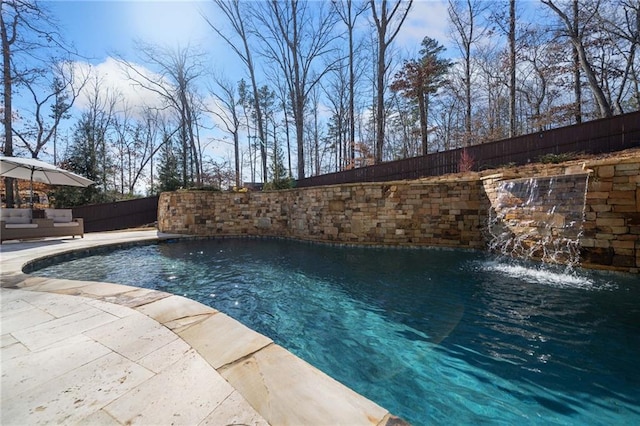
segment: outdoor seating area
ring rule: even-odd
[[[82,218],[73,218],[72,209],[44,209],[44,218],[34,218],[33,211],[31,208],[0,208],[0,243],[9,240],[18,240],[49,237],[84,236],[84,224]]]

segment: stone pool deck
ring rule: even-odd
[[[162,292],[117,284],[34,277],[22,272],[23,266],[34,259],[98,246],[159,240],[176,236],[158,234],[156,230],[133,231],[86,234],[84,239],[47,239],[24,242],[6,242],[0,246],[0,317],[1,425],[66,424],[117,425],[121,424],[250,425],[400,425],[405,423],[383,408],[339,383],[262,335],[251,330],[224,314],[192,300]]]

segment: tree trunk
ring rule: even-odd
[[[509,53],[510,65],[510,83],[509,88],[510,92],[509,119],[509,137],[513,137],[516,136],[516,15],[515,0],[510,0],[509,31],[509,47],[510,55]]]
[[[383,154],[383,148],[385,137],[385,118],[386,112],[384,106],[385,78],[385,74],[387,70],[386,57],[386,50],[396,37],[405,20],[412,5],[412,0],[407,1],[404,9],[400,7],[402,2],[398,0],[388,9],[386,0],[382,0],[380,7],[380,16],[378,16],[375,0],[370,0],[370,5],[377,30],[378,44],[376,102],[376,140],[374,154],[374,160],[376,164],[382,162]],[[393,22],[397,12],[399,14],[394,25],[389,29],[389,23]]]
[[[428,143],[427,122],[428,116],[427,118],[426,95],[422,93],[418,95],[418,102],[420,119],[421,137],[421,147],[422,155],[427,155],[428,151]]]
[[[385,115],[384,102],[384,83],[386,47],[383,36],[379,37],[377,65],[377,81],[376,112],[376,132],[375,155],[374,161],[377,164],[382,162],[383,154],[383,149],[385,133],[384,122]]]
[[[600,118],[610,117],[612,114],[611,107],[588,60],[583,42],[579,30],[578,7],[578,0],[573,0],[573,10],[574,18],[572,20],[550,0],[542,0],[542,2],[551,8],[560,18],[566,28],[569,39],[575,50],[580,66],[586,77],[598,105],[600,114]]]
[[[581,81],[580,62],[577,48],[572,44],[573,73],[574,77],[574,94],[575,100],[574,115],[576,124],[580,124],[582,121],[582,100]],[[578,11],[578,0],[573,0],[573,26],[572,31],[574,34],[578,34],[579,28]]]
[[[0,14],[0,35],[2,39],[3,71],[3,78],[4,124],[5,139],[4,144],[4,156],[13,156],[12,125],[12,86],[11,63],[11,41],[8,35],[4,14]],[[15,203],[13,178],[5,178],[6,206],[10,208],[14,207]],[[13,28],[15,34],[16,21],[14,21]]]
[[[355,92],[354,55],[353,36],[353,28],[351,12],[351,4],[349,3],[348,17],[349,23],[349,162],[353,165],[355,158],[355,108],[354,104]]]

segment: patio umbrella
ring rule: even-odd
[[[93,181],[74,173],[36,159],[28,158],[12,157],[0,156],[0,176],[26,180],[30,180],[31,184],[31,207],[33,207],[33,181],[54,185],[62,185],[69,186],[86,187],[94,183]]]

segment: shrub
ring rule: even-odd
[[[458,168],[459,172],[468,172],[473,170],[475,165],[475,159],[468,152],[466,148],[463,148],[458,164]]]
[[[539,162],[546,164],[556,164],[575,159],[575,158],[579,157],[579,153],[571,152],[566,153],[559,153],[561,154],[550,153],[542,155],[538,158]]]

